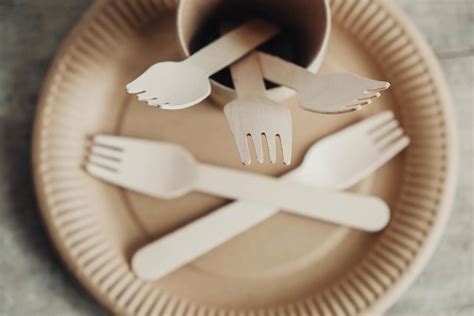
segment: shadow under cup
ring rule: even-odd
[[[276,24],[281,28],[281,32],[275,37],[259,47],[259,50],[275,55],[316,72],[319,68],[325,53],[330,31],[330,13],[328,0],[191,0],[181,0],[178,11],[177,26],[180,45],[186,57],[220,37],[220,27],[223,22],[238,25],[252,18],[260,18]],[[211,77],[212,91],[212,97],[220,106],[234,99],[235,95],[229,69],[225,68]],[[279,87],[271,83],[267,83],[269,97],[276,100],[281,100],[291,95],[291,90],[283,87]]]

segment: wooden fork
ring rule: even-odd
[[[270,99],[266,96],[265,87],[257,56],[255,52],[251,52],[248,56],[232,65],[231,70],[232,77],[238,98],[227,104],[223,109],[232,132],[242,163],[246,165],[251,163],[248,140],[248,135],[252,139],[256,154],[257,161],[262,164],[264,160],[264,154],[262,138],[266,139],[269,152],[269,159],[271,163],[276,163],[276,139],[279,138],[282,149],[283,159],[283,164],[290,164],[291,160],[292,142],[292,126],[290,109]]]

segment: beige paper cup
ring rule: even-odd
[[[260,18],[268,20],[280,26],[283,31],[278,36],[262,46],[261,49],[307,68],[315,73],[320,67],[325,54],[329,38],[331,17],[328,0],[204,0],[181,0],[179,5],[177,19],[177,28],[180,46],[185,57],[189,56],[193,53],[219,37],[219,26],[222,21],[238,22],[250,18]],[[230,78],[229,70],[225,69],[213,76],[211,81],[212,89],[211,97],[221,106],[235,98],[235,94]],[[290,89],[273,85],[267,85],[269,98],[280,101],[288,97],[293,93]]]

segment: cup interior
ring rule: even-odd
[[[260,18],[276,24],[282,29],[279,35],[262,45],[259,49],[315,71],[319,67],[328,37],[330,24],[329,6],[326,0],[181,0],[178,12],[178,34],[181,47],[185,55],[188,56],[220,37],[222,22],[236,25],[240,24],[251,18]],[[227,68],[211,76],[214,84],[224,89],[233,88],[230,72]],[[267,88],[275,87],[275,85],[267,83]]]

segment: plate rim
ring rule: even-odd
[[[426,266],[433,255],[438,246],[453,209],[453,204],[457,186],[458,172],[459,165],[458,134],[455,124],[455,111],[448,85],[440,64],[428,42],[423,34],[403,10],[391,0],[382,3],[407,31],[407,35],[412,37],[423,58],[427,59],[427,62],[434,73],[433,77],[443,100],[441,103],[446,117],[445,121],[447,134],[447,151],[449,155],[447,158],[447,171],[445,177],[444,193],[442,197],[437,218],[437,224],[433,224],[432,228],[424,243],[410,265],[405,272],[393,286],[385,293],[385,297],[383,297],[367,310],[370,313],[383,313],[389,309],[406,291],[414,282]],[[373,0],[380,3],[380,0]]]

